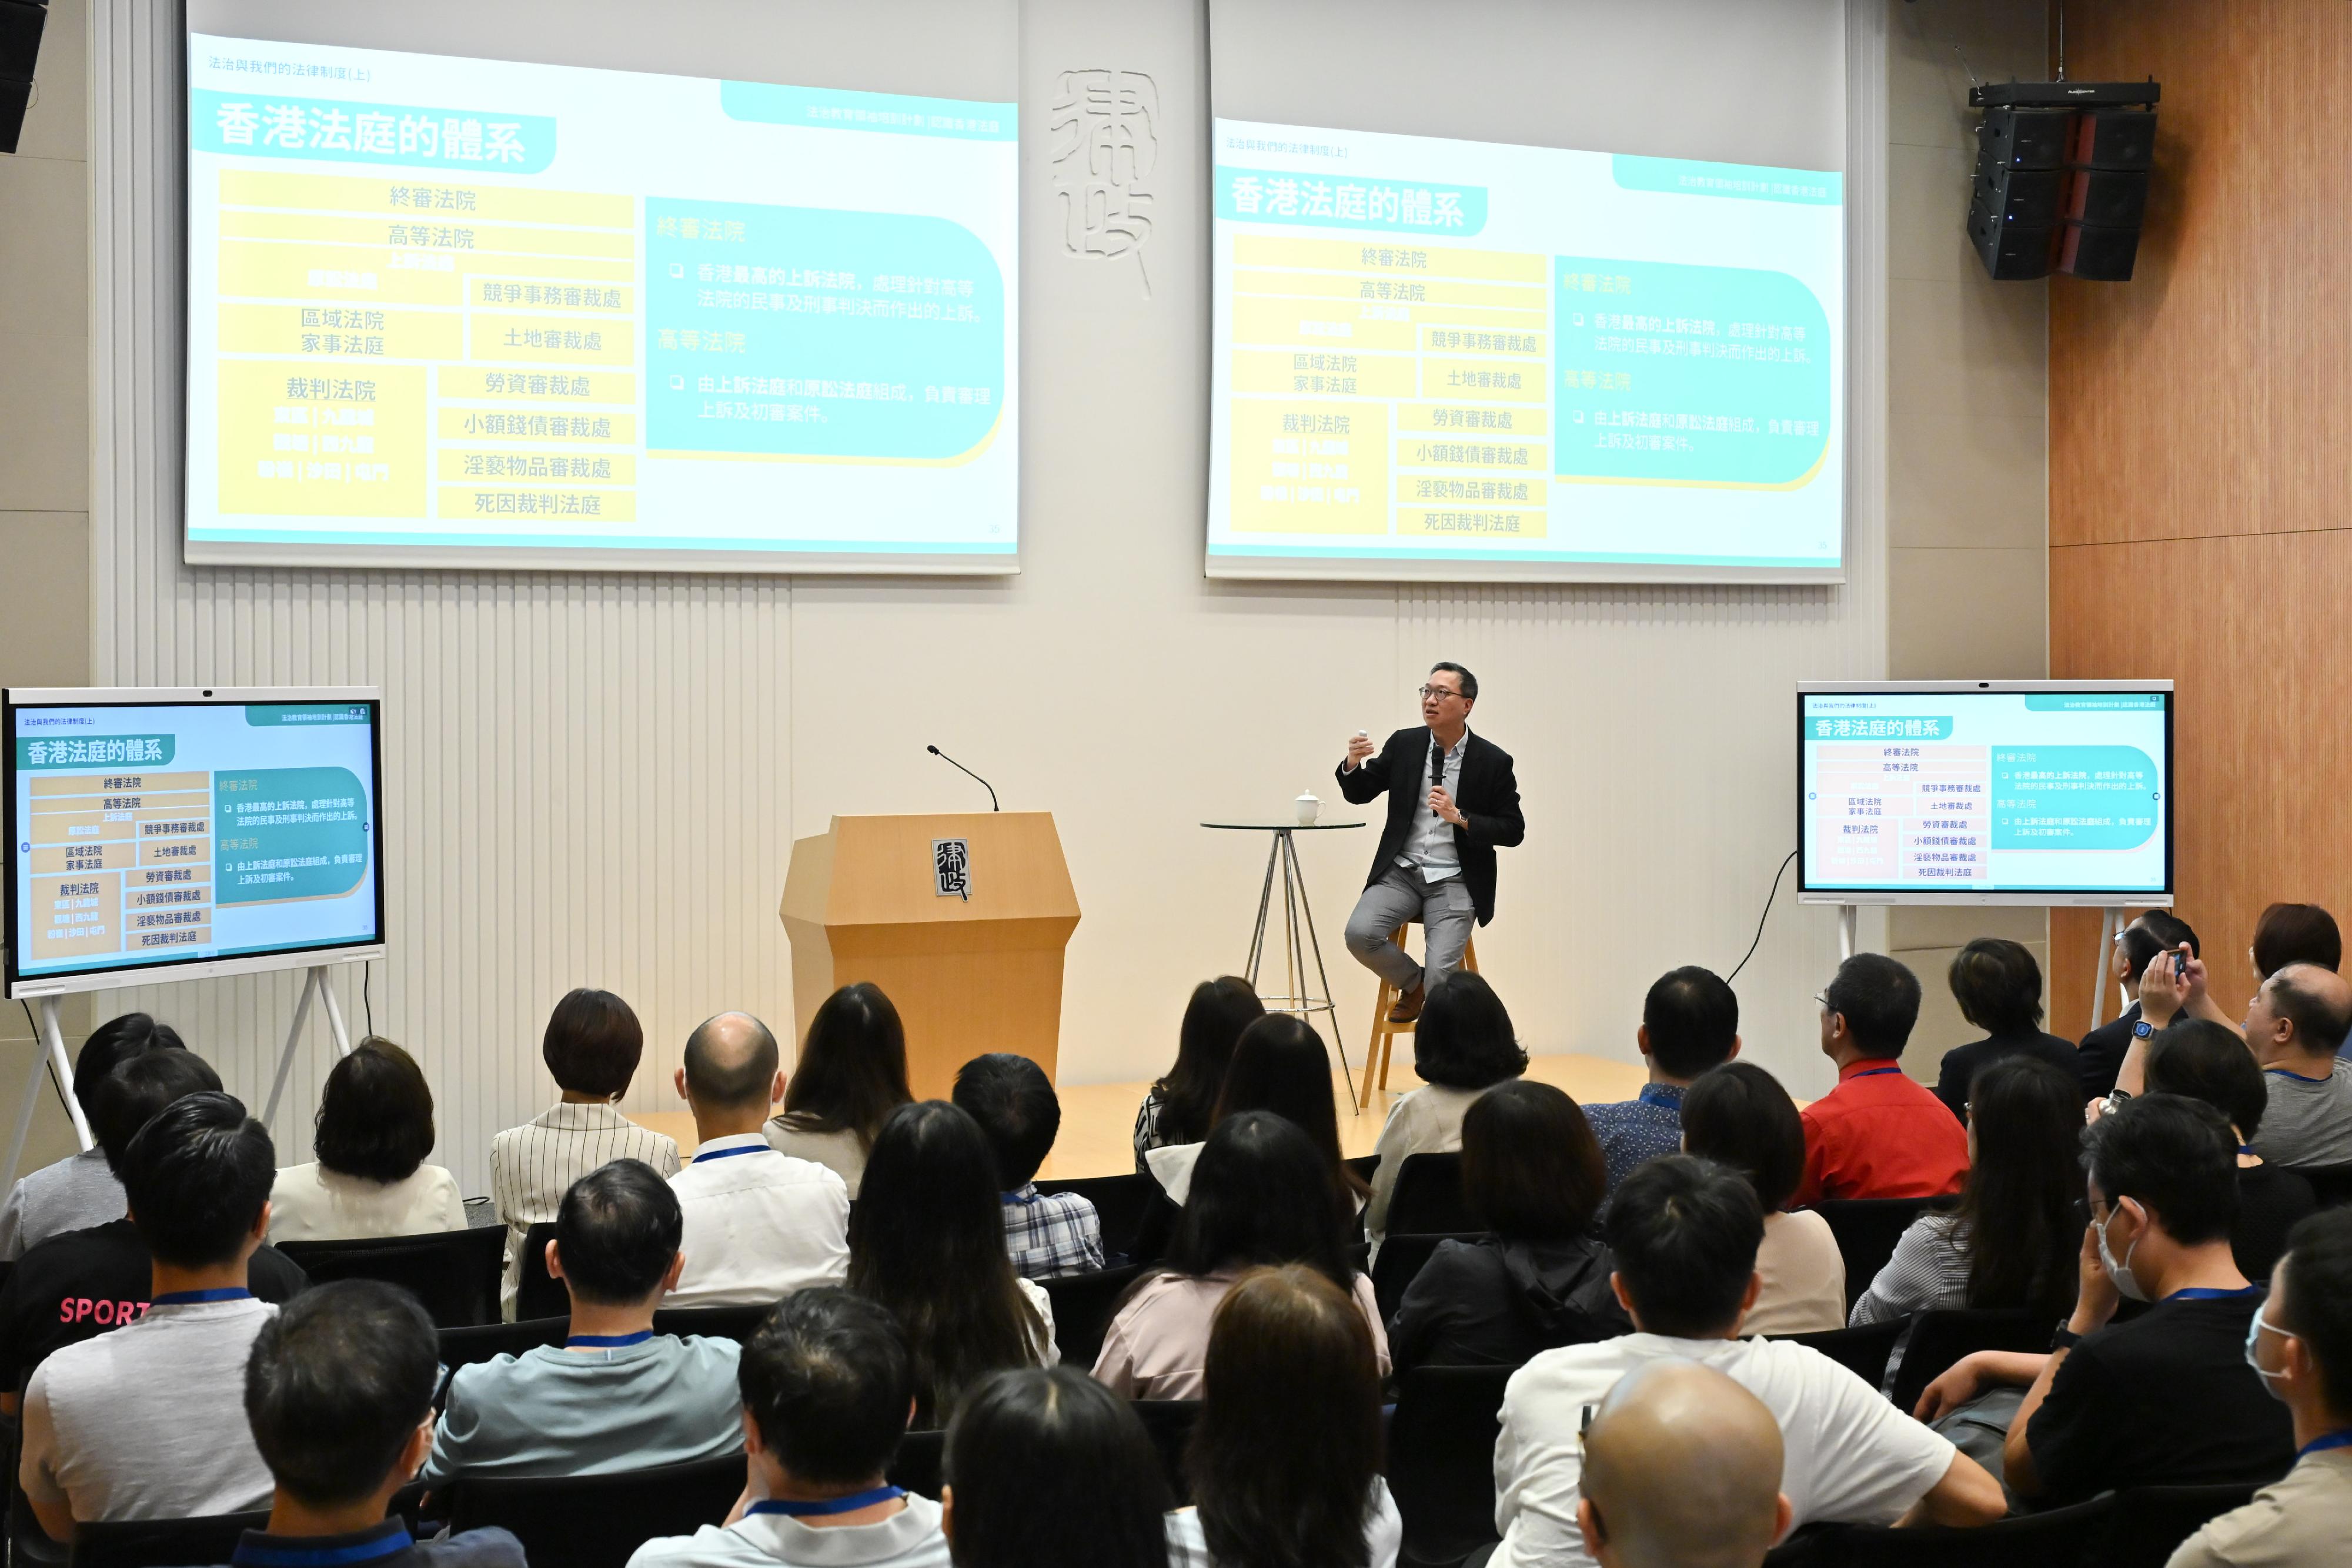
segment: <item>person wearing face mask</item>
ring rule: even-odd
[[[1927,1386],[1916,1413],[1932,1422],[1993,1385],[2027,1386],[2003,1446],[2004,1479],[2016,1496],[2048,1507],[2072,1503],[2119,1487],[2271,1481],[2285,1472],[2295,1453],[2291,1421],[2245,1362],[2242,1345],[2263,1293],[2235,1267],[2229,1237],[2237,1205],[2235,1140],[2219,1110],[2179,1095],[2156,1093],[2140,1096],[2098,1120],[2084,1134],[2091,1216],[2082,1244],[2077,1303],[2044,1354],[1982,1351],[1965,1358]],[[2113,1322],[2121,1300],[2150,1302],[2147,1310],[2123,1322]]]
[[[2338,1562],[2352,1533],[2352,1209],[2339,1208],[2307,1218],[2291,1233],[2287,1252],[2272,1271],[2270,1298],[2250,1323],[2245,1358],[2292,1417],[2297,1459],[2285,1479],[2260,1491],[2249,1505],[2212,1520],[2175,1552],[2167,1568],[2294,1568]]]

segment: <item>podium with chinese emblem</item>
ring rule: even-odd
[[[795,841],[780,911],[791,945],[797,1039],[803,1038],[820,1004],[842,985],[870,981],[892,999],[905,1026],[909,1082],[916,1099],[947,1098],[958,1067],[979,1054],[1005,1051],[1032,1058],[1052,1077],[1056,1069],[1065,948],[1080,914],[1053,818],[1045,811],[835,817],[828,832]]]

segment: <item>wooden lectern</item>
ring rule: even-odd
[[[1056,1068],[1065,947],[1080,915],[1053,818],[1046,812],[988,813],[835,817],[827,833],[795,841],[780,912],[791,943],[797,1037],[802,1039],[822,1001],[842,985],[871,981],[891,998],[905,1025],[910,1085],[917,1099],[947,1098],[959,1066],[984,1052],[1007,1051],[1031,1057],[1052,1077]]]

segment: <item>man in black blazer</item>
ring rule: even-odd
[[[1441,662],[1419,689],[1424,727],[1399,730],[1373,755],[1373,742],[1360,731],[1336,773],[1344,799],[1360,806],[1388,792],[1388,818],[1364,889],[1345,929],[1348,950],[1402,993],[1391,1022],[1417,1019],[1428,989],[1459,966],[1473,926],[1494,915],[1496,848],[1519,845],[1525,834],[1511,757],[1491,742],[1468,733],[1467,720],[1478,691],[1475,676],[1458,664]],[[1417,918],[1425,926],[1424,957],[1417,962],[1391,940],[1400,927]]]

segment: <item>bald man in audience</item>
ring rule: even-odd
[[[748,1013],[728,1011],[703,1021],[689,1036],[675,1083],[695,1117],[699,1144],[690,1162],[670,1179],[683,1212],[683,1271],[665,1306],[770,1305],[805,1285],[842,1283],[846,1276],[848,1194],[841,1176],[823,1166],[772,1149],[761,1129],[785,1088],[777,1040],[764,1023]]]
[[[1691,1361],[1662,1361],[1643,1365],[1619,1381],[1601,1404],[1584,1437],[1584,1466],[1578,1521],[1587,1550],[1605,1568],[1756,1568],[1790,1524],[1792,1505],[1780,1491],[1784,1443],[1769,1407],[1732,1378]]]
[[[2352,1022],[2352,988],[2340,974],[2312,963],[2289,964],[2269,976],[2249,1004],[2242,1030],[2264,1075],[2269,1098],[2252,1149],[2270,1164],[2296,1167],[2352,1165],[2352,1065],[2336,1055]]]

